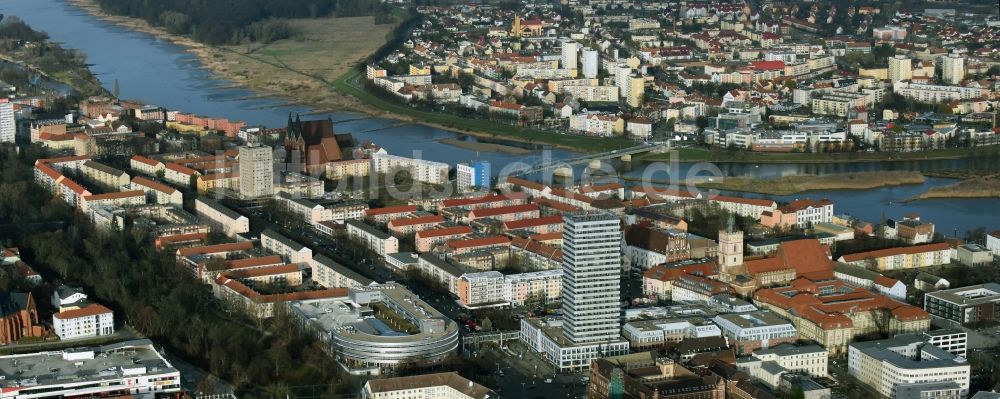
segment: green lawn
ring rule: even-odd
[[[507,125],[488,120],[470,119],[446,113],[430,112],[419,110],[384,100],[352,84],[352,80],[361,80],[359,71],[353,70],[336,79],[332,84],[335,88],[381,110],[411,117],[421,122],[430,123],[463,132],[485,134],[495,137],[540,144],[547,144],[587,152],[598,152],[634,146],[635,142],[621,138],[601,138],[553,133],[534,129]]]

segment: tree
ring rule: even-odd
[[[120,94],[120,88],[118,79],[115,79],[114,83],[113,84],[113,89],[112,93],[115,98],[119,98]]]

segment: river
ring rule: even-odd
[[[290,105],[283,99],[260,97],[248,90],[234,87],[227,81],[218,79],[200,67],[198,60],[181,47],[146,34],[136,32],[100,21],[61,0],[0,0],[0,13],[18,16],[35,28],[47,32],[53,40],[85,53],[94,72],[108,88],[118,81],[122,98],[135,99],[186,112],[225,117],[275,127],[284,126],[290,113],[310,114],[309,108]],[[848,213],[863,219],[876,222],[884,215],[897,218],[909,213],[916,213],[936,223],[939,231],[951,234],[956,228],[961,232],[978,227],[1000,228],[1000,199],[947,199],[918,201],[902,204],[898,203],[931,187],[952,183],[945,179],[928,179],[925,184],[858,191],[844,190],[817,191],[794,196],[774,197],[780,200],[808,197],[833,199],[838,213]],[[543,157],[541,148],[530,156],[493,152],[478,152],[441,143],[441,139],[454,137],[474,141],[479,139],[418,124],[402,124],[396,121],[349,113],[308,116],[334,119],[337,132],[352,132],[359,140],[372,140],[392,153],[451,163],[477,159],[491,161],[495,173],[512,162]],[[769,177],[796,174],[817,174],[885,170],[953,169],[971,166],[1000,168],[996,159],[989,161],[952,160],[896,162],[865,162],[814,164],[759,164],[722,163],[717,165],[724,175]],[[625,164],[616,161],[613,165],[623,174],[639,176],[648,164],[641,162]],[[569,150],[547,150],[546,158],[561,159],[578,155]],[[677,169],[685,175],[694,165],[683,163]]]

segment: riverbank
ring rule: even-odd
[[[28,85],[31,80],[29,71],[49,81],[58,82],[70,89],[86,96],[103,94],[105,91],[85,60],[85,56],[74,49],[64,48],[58,43],[46,38],[48,37],[14,16],[2,22],[7,25],[16,24],[15,28],[6,31],[0,51],[0,62],[15,65],[23,70],[25,76],[20,77],[21,84]],[[19,85],[19,89],[26,90]]]
[[[201,66],[215,76],[264,95],[283,98],[291,102],[315,109],[317,113],[336,112],[354,112],[409,123],[418,123],[436,128],[479,137],[496,138],[534,144],[546,144],[569,150],[594,152],[630,146],[633,142],[622,139],[606,139],[554,133],[533,129],[504,125],[489,121],[470,119],[444,113],[425,112],[383,100],[363,90],[363,78],[355,66],[384,43],[393,25],[380,26],[362,21],[372,17],[344,18],[325,18],[310,20],[290,20],[294,27],[309,40],[291,39],[278,41],[269,45],[257,44],[246,46],[208,46],[149,24],[142,20],[104,13],[93,0],[69,0],[70,4],[105,22],[131,30],[148,34],[182,47],[200,60]],[[331,43],[330,38],[338,39],[331,45],[325,58],[337,59],[336,66],[318,71],[314,61],[318,43]],[[337,51],[348,47],[350,54],[346,56],[333,56]],[[298,59],[293,55],[308,53],[311,58]],[[335,20],[342,25],[334,29],[330,26],[330,20]],[[368,42],[366,46],[356,46],[358,41]],[[296,62],[307,62],[299,68],[295,68]]]
[[[1000,156],[1000,145],[992,145],[972,148],[954,148],[901,153],[876,152],[870,153],[762,153],[752,152],[735,152],[722,149],[694,148],[674,148],[664,153],[642,155],[636,159],[651,161],[671,161],[671,152],[675,152],[681,162],[715,162],[738,163],[838,163],[884,161],[893,162],[902,161],[944,160],[983,157],[995,157]]]
[[[995,173],[968,178],[950,185],[930,188],[925,192],[907,201],[927,199],[956,198],[1000,198],[1000,173]]]
[[[720,182],[699,181],[689,182],[697,187],[704,189],[757,193],[772,195],[788,195],[817,190],[860,190],[892,186],[915,184],[923,184],[925,179],[921,172],[895,171],[886,171],[882,172],[868,172],[833,174],[820,176],[810,175],[797,175],[766,179],[760,179],[749,177],[726,177]]]
[[[462,140],[458,138],[446,138],[439,140],[440,143],[474,151],[489,152],[497,152],[515,155],[525,155],[532,154],[535,150],[500,144],[469,141]]]

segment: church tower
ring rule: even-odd
[[[522,32],[521,25],[521,19],[519,15],[515,15],[515,19],[514,19],[512,27],[512,31],[511,33],[513,37],[517,37],[517,38],[521,37]]]
[[[742,231],[735,230],[733,226],[734,222],[731,215],[727,224],[727,229],[719,231],[718,248],[718,261],[720,274],[733,276],[729,273],[743,264],[744,247],[743,246],[744,240]]]

